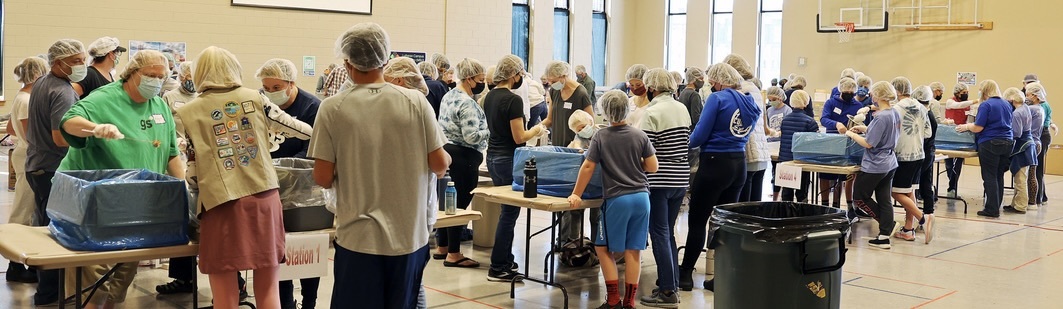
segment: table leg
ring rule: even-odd
[[[945,196],[940,195],[939,187],[940,183],[940,177],[941,173],[943,173],[940,169],[940,161],[936,163],[935,168],[936,178],[935,183],[936,181],[935,188],[935,195],[937,198],[941,198],[949,200],[953,200],[960,201],[964,206],[964,213],[966,214],[968,211],[968,205],[967,201],[963,198],[959,196],[955,197],[955,198],[944,195]],[[950,167],[946,166],[946,170]]]
[[[191,308],[194,309],[198,308],[198,258],[195,256],[193,256],[192,263],[193,267],[196,271],[196,273],[192,280],[193,287],[193,291]]]
[[[80,292],[82,288],[82,272],[79,266],[76,271],[75,278],[75,287],[77,292],[75,294],[75,303],[80,308],[85,306],[85,304],[82,304],[82,298]],[[60,284],[64,284],[66,282],[61,282]],[[65,281],[65,277],[64,280]]]
[[[65,308],[66,298],[65,283],[64,285],[65,277],[65,268],[58,269],[59,275],[58,295],[59,294],[58,300],[58,304],[59,308]]]

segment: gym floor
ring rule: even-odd
[[[999,219],[980,218],[974,214],[981,207],[981,182],[977,167],[967,167],[960,182],[960,194],[970,202],[968,213],[964,214],[962,203],[940,200],[938,204],[936,235],[931,245],[923,244],[923,233],[917,233],[917,241],[910,242],[894,239],[892,251],[867,247],[865,240],[877,231],[876,223],[863,221],[854,227],[856,240],[850,248],[843,271],[842,308],[1058,308],[1063,299],[1057,288],[1063,285],[1063,212],[1055,211],[1056,204],[1063,205],[1063,176],[1045,176],[1051,201],[1048,205],[1024,215],[1005,214]],[[563,301],[560,290],[530,282],[517,285],[516,300],[509,297],[509,283],[486,282],[486,266],[489,262],[490,248],[473,248],[470,241],[463,245],[463,253],[485,265],[478,269],[444,268],[441,261],[431,261],[425,272],[424,282],[430,308],[561,308]],[[192,295],[157,296],[153,286],[169,281],[163,268],[141,268],[126,302],[116,308],[188,308]],[[571,308],[595,308],[604,300],[604,285],[597,267],[575,269],[560,267],[557,280],[568,289]],[[0,308],[31,308],[34,285],[0,282]],[[695,290],[681,293],[681,308],[712,308],[712,293],[701,288],[703,264],[699,263],[695,276]],[[648,294],[656,277],[656,269],[650,249],[642,253],[640,293]],[[548,236],[540,236],[532,244],[532,271],[534,276],[543,268],[542,259],[549,247]],[[333,282],[327,277],[322,280],[317,308],[328,308]],[[0,220],[7,220],[13,193],[3,190],[0,194]],[[200,275],[200,306],[209,306],[211,292],[205,276]],[[524,248],[525,220],[523,216],[517,222],[515,248]],[[533,216],[533,228],[544,228],[549,222],[549,215],[538,211]],[[679,217],[677,236],[681,244],[686,234],[686,212]],[[517,260],[523,265],[523,253],[517,251]],[[1012,191],[1007,189],[1005,201],[1010,201]],[[7,268],[7,261],[0,259],[0,267]],[[2,156],[0,164],[6,165],[7,156]],[[297,283],[296,299],[301,299]]]

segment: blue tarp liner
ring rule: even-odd
[[[104,251],[179,245],[188,243],[188,197],[185,181],[145,170],[100,170],[96,171],[65,171],[55,172],[47,213],[51,221],[49,228],[60,244],[69,249],[83,251]]]
[[[961,150],[972,151],[976,150],[976,137],[974,133],[970,132],[958,133],[955,131],[956,127],[955,125],[946,125],[942,124],[938,126],[936,133],[935,144],[936,149],[951,150]]]
[[[581,165],[585,159],[585,155],[575,149],[555,146],[544,146],[540,147],[521,147],[516,150],[513,163],[513,191],[523,191],[525,161],[535,157],[538,179],[537,190],[539,194],[558,197],[567,197],[572,194]],[[585,199],[597,199],[603,197],[603,188],[600,167],[596,167],[590,182],[581,197]]]
[[[818,133],[814,132],[796,132],[793,137],[792,149],[794,160],[799,161],[817,164],[840,166],[845,166],[860,165],[864,151],[864,148],[848,137],[844,135],[840,134]]]

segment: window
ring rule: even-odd
[[[530,12],[530,8],[528,4],[528,0],[514,0],[512,10],[513,14],[512,21],[512,34],[511,53],[521,58],[524,62],[526,68],[529,60],[529,34]]]
[[[667,25],[667,42],[665,42],[666,58],[666,66],[669,71],[676,71],[683,72],[685,67],[686,35],[686,24],[687,0],[670,0],[667,5],[668,7]]]
[[[713,23],[712,36],[710,46],[710,63],[720,63],[732,50],[732,38],[733,14],[734,0],[715,0],[712,17]]]
[[[608,22],[605,7],[605,0],[594,0],[592,10],[592,56],[591,65],[589,69],[591,77],[599,84],[605,84],[607,38]],[[587,91],[594,91],[592,88]]]
[[[569,62],[569,58],[570,14],[568,0],[554,0],[554,34],[555,40],[553,50],[553,59],[562,61]]]
[[[761,0],[760,16],[759,39],[758,75],[763,85],[769,85],[770,80],[781,75],[781,56],[782,14],[783,0]]]

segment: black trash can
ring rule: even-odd
[[[844,210],[816,205],[784,202],[753,202],[723,205],[715,208],[711,218],[713,238],[710,244],[715,250],[715,261],[714,302],[715,308],[741,308],[745,309],[764,308],[840,308],[841,269],[845,261],[846,250],[844,239],[849,227]]]
[[[323,188],[315,184],[312,173],[314,161],[305,159],[293,158],[278,158],[273,160],[274,165],[278,179],[280,197],[283,208],[283,221],[286,232],[294,232],[326,229],[334,226],[334,214],[326,209]]]

